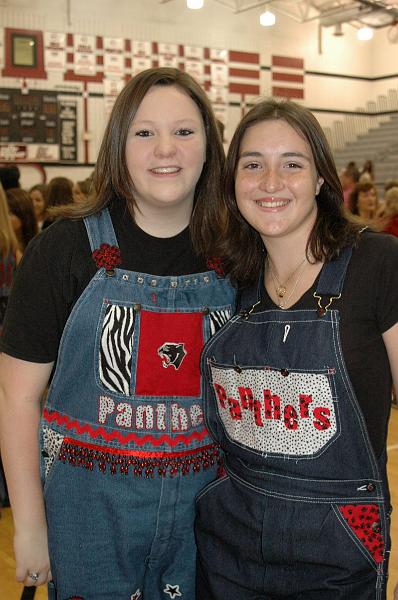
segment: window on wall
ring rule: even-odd
[[[0,74],[7,77],[28,78],[35,78],[46,79],[46,73],[44,69],[43,36],[43,32],[24,29],[20,29],[4,28],[4,34],[5,56],[4,67]]]
[[[38,50],[38,45],[36,35],[22,35],[18,33],[13,33],[11,36],[11,62],[13,67],[29,67],[33,68],[37,66],[38,62],[37,54]]]

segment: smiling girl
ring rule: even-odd
[[[30,586],[49,582],[49,597],[60,599],[109,600],[193,598],[195,584],[194,497],[204,484],[216,478],[219,464],[218,450],[203,424],[199,357],[204,342],[230,317],[235,295],[229,282],[206,265],[220,215],[217,211],[223,150],[216,123],[206,94],[190,76],[171,68],[145,70],[126,85],[115,103],[99,154],[93,183],[97,196],[58,211],[62,218],[36,239],[25,256],[15,284],[6,319],[0,363],[1,449],[6,470],[14,519],[17,579]],[[54,373],[43,411],[39,405],[52,369]]]
[[[391,236],[369,232],[344,215],[342,190],[328,144],[319,123],[307,109],[294,103],[265,100],[251,109],[238,126],[229,148],[225,179],[225,202],[229,212],[228,225],[221,243],[227,272],[240,286],[240,313],[209,341],[201,358],[205,384],[205,417],[208,428],[226,454],[226,475],[198,493],[196,530],[199,555],[197,598],[201,600],[348,600],[381,600],[385,598],[390,541],[389,535],[390,503],[386,470],[386,435],[390,409],[392,376],[398,383],[398,241]]]

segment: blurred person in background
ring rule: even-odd
[[[92,188],[92,177],[89,177],[84,180],[76,182],[73,187],[73,196],[75,202],[84,202],[88,197]]]
[[[347,165],[340,174],[340,180],[343,190],[344,204],[347,208],[349,205],[349,200],[350,196],[359,180],[359,171],[357,167],[355,162],[351,161]]]
[[[42,226],[45,219],[45,215],[47,207],[47,198],[48,186],[45,184],[36,184],[30,189],[29,194],[32,200],[36,217],[39,232],[42,228]]]
[[[4,166],[0,167],[0,181],[3,187],[4,191],[13,188],[20,188],[20,169],[15,165],[11,166]]]
[[[393,235],[398,236],[398,187],[392,187],[386,192],[385,197],[383,218],[383,232],[389,233]]]
[[[364,183],[368,182],[372,183],[375,181],[374,168],[373,161],[371,160],[366,160],[360,172],[359,181],[360,183]]]
[[[20,188],[14,188],[6,190],[6,195],[9,209],[10,219],[21,251],[24,252],[29,242],[38,232],[38,228],[32,200],[27,192]]]
[[[350,195],[349,204],[349,208],[352,213],[353,214],[358,216],[365,221],[371,221],[376,218],[379,206],[377,189],[372,182],[365,182],[363,183],[358,183]]]
[[[69,179],[65,177],[56,177],[51,179],[48,186],[47,197],[47,206],[46,217],[41,228],[43,229],[47,228],[54,220],[52,213],[52,209],[67,205],[72,204],[74,200],[73,193],[73,182]]]

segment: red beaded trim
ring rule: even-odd
[[[182,455],[166,453],[162,456],[143,456],[141,451],[137,457],[131,454],[121,454],[119,450],[115,452],[108,448],[104,451],[100,448],[95,449],[79,445],[75,442],[71,443],[63,440],[58,459],[65,464],[66,462],[75,467],[82,467],[88,470],[93,471],[96,462],[99,469],[104,474],[107,470],[114,476],[118,471],[122,474],[128,474],[130,469],[134,476],[150,478],[156,475],[163,477],[168,475],[173,476],[179,474],[188,475],[191,471],[195,474],[214,465],[221,466],[221,459],[218,445],[213,444],[197,450],[193,450],[189,455],[185,451]]]
[[[364,505],[344,505],[339,507],[340,512],[343,516],[351,529],[371,554],[376,563],[382,563],[384,556],[384,542],[381,533],[380,514],[378,506],[374,504]]]
[[[107,271],[112,269],[122,263],[120,249],[116,246],[111,246],[106,243],[102,243],[99,248],[93,251],[92,256],[98,268],[104,267]]]

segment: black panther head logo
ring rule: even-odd
[[[179,343],[165,342],[157,351],[162,360],[162,364],[164,368],[168,368],[169,366],[173,366],[177,371],[181,365],[181,364],[187,353],[185,350],[183,343]]]

